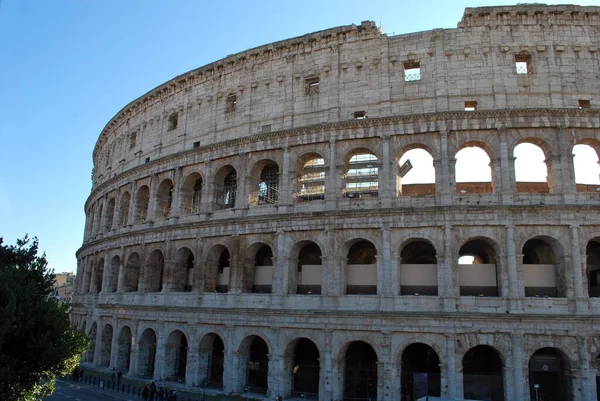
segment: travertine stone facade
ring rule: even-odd
[[[584,143],[600,153],[600,13],[600,7],[522,5],[511,7],[467,8],[458,27],[387,37],[371,22],[330,29],[248,50],[178,76],[129,104],[105,126],[94,149],[93,189],[84,207],[88,218],[80,251],[72,318],[93,340],[86,361],[135,376],[184,381],[189,387],[206,383],[213,392],[259,394],[287,398],[408,400],[422,390],[426,372],[429,393],[455,399],[529,400],[537,391],[559,400],[595,400],[600,350],[600,274],[600,193],[596,185],[576,184],[572,147]],[[521,143],[536,144],[544,153],[548,179],[545,183],[516,182],[514,148]],[[457,152],[468,147],[482,148],[490,159],[490,182],[456,182]],[[404,154],[413,149],[423,149],[432,157],[436,183],[404,184]],[[462,256],[473,256],[474,264],[458,263]]]

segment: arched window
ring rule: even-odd
[[[171,211],[173,199],[173,184],[171,180],[167,179],[167,180],[162,181],[158,188],[156,200],[156,219],[168,219],[171,215]]]
[[[321,294],[322,256],[321,249],[316,243],[309,241],[301,248],[298,257],[297,271],[296,276],[297,287],[296,294]]]
[[[202,189],[203,187],[203,180],[199,173],[192,173],[185,179],[184,184],[182,190],[182,212],[185,214],[198,214],[200,211]]]
[[[455,174],[456,190],[457,194],[475,193],[479,194],[484,193],[492,193],[493,189],[491,163],[488,153],[480,146],[466,144],[456,154]]]
[[[437,262],[436,251],[432,244],[424,240],[414,240],[402,248],[400,255],[400,295],[438,295]]]
[[[487,240],[479,239],[473,239],[464,244],[459,251],[460,256],[458,261],[460,290],[460,296],[499,296],[496,260],[496,252],[493,246]]]
[[[128,216],[130,205],[131,196],[129,192],[124,192],[121,197],[120,201],[118,226],[121,227],[125,227],[128,223]]]
[[[377,157],[373,154],[366,150],[358,151],[350,157],[345,166],[344,183],[344,195],[348,198],[354,199],[368,197],[378,197],[378,178],[379,170]]]
[[[237,171],[231,166],[222,167],[216,177],[215,188],[215,195],[216,209],[227,209],[234,208],[236,203],[237,183]]]
[[[525,296],[532,297],[562,297],[566,296],[566,291],[564,271],[564,262],[561,261],[562,257],[560,246],[556,240],[545,237],[539,237],[528,240],[524,245],[522,250],[525,285]]]
[[[104,225],[104,232],[108,231],[112,228],[113,224],[114,215],[116,202],[115,198],[111,198],[108,203],[106,213]]]
[[[146,223],[148,216],[148,210],[150,195],[148,186],[144,185],[138,189],[137,195],[137,199],[136,222],[138,223]]]
[[[416,148],[407,151],[401,157],[398,163],[396,178],[397,194],[400,196],[414,196],[435,195],[435,170],[433,162],[433,158],[429,152],[421,148]]]
[[[378,400],[377,387],[378,378],[377,363],[378,359],[375,350],[368,344],[362,341],[355,341],[350,344],[346,351],[345,356],[342,360],[343,366],[341,370],[344,372],[344,399],[350,400],[354,399],[363,400]]]
[[[547,167],[545,161],[545,156],[543,150],[535,144],[524,142],[516,146],[513,153],[515,160],[515,176],[517,188],[517,192],[524,193],[549,193],[549,188],[547,178]]]
[[[299,172],[296,189],[295,196],[296,201],[300,202],[318,200],[324,199],[325,195],[325,183],[327,166],[325,166],[324,159],[318,154],[314,153],[310,153],[299,159],[297,168]]]
[[[591,146],[586,144],[578,144],[573,147],[573,155],[574,171],[577,189],[578,192],[596,192],[600,187],[600,168],[598,156],[595,149]]]
[[[252,274],[253,278],[251,291],[254,293],[271,293],[272,289],[273,275],[273,254],[271,248],[266,245],[262,245],[255,254],[254,260],[253,273],[247,272],[248,275]]]
[[[468,350],[463,359],[463,386],[465,399],[483,400],[500,401],[504,401],[504,391],[503,370],[502,361],[496,350],[489,346],[485,345],[479,345]]]
[[[273,204],[277,204],[279,200],[279,168],[277,164],[271,161],[261,161],[256,168],[260,168],[259,166],[264,164],[261,170],[256,189],[253,197],[255,204],[260,205]]]
[[[347,264],[346,268],[347,276],[346,294],[377,294],[377,251],[375,247],[370,241],[362,240],[357,240],[349,248],[347,256]]]

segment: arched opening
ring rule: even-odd
[[[291,394],[293,398],[310,399],[318,399],[320,374],[320,355],[317,346],[310,340],[306,338],[297,338],[288,345],[286,352],[286,357],[290,362],[285,367],[287,374],[291,375]]]
[[[116,367],[117,371],[124,372],[128,372],[130,367],[130,363],[132,346],[132,335],[131,331],[129,327],[126,326],[122,328],[118,338],[117,349],[117,354]]]
[[[96,267],[94,281],[95,279],[95,284],[94,288],[96,293],[100,293],[102,291],[102,287],[104,271],[104,258],[100,259]]]
[[[494,348],[486,345],[478,345],[468,350],[463,359],[463,381],[464,395],[465,399],[498,401],[504,401],[503,367],[502,360]]]
[[[297,170],[299,172],[296,186],[295,197],[296,201],[301,202],[317,200],[323,200],[325,196],[325,184],[327,168],[323,158],[318,153],[310,153],[305,155],[298,160],[296,172]]]
[[[215,177],[215,208],[219,210],[224,209],[229,209],[234,208],[236,204],[237,186],[237,172],[232,166],[228,165],[221,168]]]
[[[91,289],[92,274],[93,266],[93,261],[90,261],[89,265],[88,266],[86,270],[84,267],[84,272],[83,276],[81,292],[85,294],[85,293],[89,293]]]
[[[379,162],[377,157],[372,153],[364,148],[353,152],[345,164],[344,175],[344,188],[343,193],[345,197],[352,199],[378,197],[378,186]]]
[[[178,250],[176,254],[174,270],[173,275],[172,290],[176,292],[191,292],[192,288],[194,267],[194,256],[191,250],[187,247],[183,247]]]
[[[144,279],[145,287],[145,292],[160,292],[163,290],[164,270],[164,258],[163,254],[160,250],[156,249],[149,256],[147,261]]]
[[[573,158],[575,179],[577,192],[593,192],[598,191],[600,183],[600,168],[598,155],[595,149],[588,144],[581,143],[573,146]]]
[[[213,247],[209,253],[206,268],[204,290],[206,292],[227,293],[229,289],[230,269],[230,254],[228,249],[222,245],[218,245]]]
[[[95,217],[95,210],[93,205],[88,211],[86,216],[87,218],[87,235],[89,236],[93,236],[94,234],[94,228],[95,221],[94,223]]]
[[[346,269],[347,275],[346,284],[346,294],[377,294],[377,252],[376,248],[370,241],[364,240],[356,240],[349,248],[347,256],[347,264]]]
[[[588,293],[590,297],[600,297],[600,242],[597,240],[589,241],[586,247],[586,266],[588,282]]]
[[[477,144],[464,144],[456,154],[455,175],[456,189],[456,193],[461,194],[475,193],[476,194],[490,193],[494,192],[494,185],[492,179],[491,161],[489,155],[482,147]]]
[[[247,278],[252,276],[252,283],[250,289],[252,293],[271,293],[272,289],[273,275],[273,254],[271,248],[267,245],[262,244],[254,255],[254,261],[245,264],[246,271],[244,275]],[[250,252],[258,246],[256,245],[251,247]],[[245,292],[249,292],[247,284],[245,287]]]
[[[545,161],[546,158],[542,149],[538,146],[532,143],[523,142],[515,147],[513,153],[515,160],[514,166],[517,192],[522,193],[549,193],[549,186],[547,180],[547,167]]]
[[[240,351],[240,355],[245,356],[247,360],[246,367],[246,383],[247,391],[255,393],[266,393],[268,389],[268,370],[269,360],[268,356],[269,352],[266,342],[261,338],[257,336],[249,336],[243,342]]]
[[[138,375],[142,377],[152,378],[154,376],[154,372],[156,353],[156,334],[153,330],[148,328],[143,332],[139,343],[138,362]]]
[[[206,334],[200,343],[199,360],[199,381],[206,379],[208,380],[207,386],[211,388],[215,388],[219,389],[223,388],[224,360],[224,343],[220,336],[214,333]]]
[[[252,203],[255,205],[262,205],[277,204],[279,200],[279,167],[273,160],[262,160],[253,167],[251,179],[254,187],[251,197]]]
[[[91,326],[87,336],[89,341],[89,346],[85,354],[83,359],[87,362],[94,362],[95,347],[97,332],[97,324],[94,322]]]
[[[104,224],[104,228],[103,231],[108,231],[113,227],[113,223],[115,208],[116,201],[115,198],[111,198],[108,203],[106,213]]]
[[[571,365],[567,356],[555,348],[547,347],[538,350],[532,355],[529,361],[529,376],[530,396],[532,400],[557,401],[573,401],[573,394],[571,374]]]
[[[174,188],[173,183],[170,179],[164,179],[160,184],[156,196],[156,219],[166,219],[170,217],[171,213],[173,198],[173,192]]]
[[[564,297],[566,294],[566,289],[563,271],[564,269],[564,263],[562,260],[562,254],[557,254],[556,250],[560,250],[560,246],[553,239],[545,237],[537,237],[526,242],[523,247],[523,263],[525,287],[525,296],[530,297]]]
[[[459,275],[460,295],[465,296],[494,297],[499,296],[497,268],[497,256],[494,247],[486,239],[472,239],[466,243],[460,248],[458,261]]]
[[[109,293],[114,293],[117,291],[118,279],[119,270],[121,261],[119,256],[113,256],[110,263],[108,275],[107,286],[106,291]]]
[[[175,330],[168,336],[165,348],[166,378],[167,381],[175,381],[181,383],[185,383],[186,371],[187,364],[188,344],[186,336],[180,330]]]
[[[128,257],[127,262],[125,269],[123,292],[137,292],[138,290],[139,279],[140,271],[140,258],[138,254],[134,252]]]
[[[296,294],[321,294],[322,257],[321,249],[317,244],[309,240],[299,251],[296,278],[297,285],[296,290]]]
[[[436,251],[432,244],[424,240],[414,240],[402,248],[400,255],[400,295],[429,295],[436,296],[438,293],[437,262]]]
[[[102,220],[104,216],[103,215],[103,204],[100,204],[98,210],[97,215],[95,220],[95,224],[96,226],[94,231],[95,235],[103,232]]]
[[[396,179],[396,190],[398,196],[418,196],[435,195],[435,169],[432,155],[426,150],[422,148],[412,148],[404,153],[400,158],[397,166]]]
[[[421,343],[412,343],[403,351],[401,361],[401,401],[416,400],[429,396],[435,396],[439,397],[441,393],[441,384],[440,363],[439,358],[435,350],[428,345]]]
[[[354,341],[349,345],[345,354],[343,371],[344,373],[344,400],[352,401],[369,400],[377,400],[378,373],[377,366],[377,355],[373,348],[368,344],[362,341]]]
[[[128,223],[128,217],[131,199],[131,196],[129,192],[124,192],[122,195],[120,200],[118,226],[121,227],[125,227]]]
[[[110,324],[106,324],[102,332],[101,337],[100,357],[99,366],[109,366],[111,357],[111,351],[113,332],[113,328]]]
[[[150,195],[148,186],[144,185],[138,189],[137,193],[136,202],[137,206],[136,215],[136,223],[146,223],[148,216],[148,210]]]
[[[203,184],[203,180],[199,173],[191,173],[185,180],[182,189],[181,193],[182,201],[182,210],[183,214],[197,214],[200,212],[201,196]]]

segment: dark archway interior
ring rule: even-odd
[[[433,348],[423,343],[415,343],[408,346],[404,351],[402,355],[401,366],[401,381],[402,385],[401,394],[401,401],[415,400],[427,395],[439,397],[441,393],[439,357]]]
[[[587,262],[586,260],[588,284],[588,292],[590,297],[600,297],[600,243],[596,241],[589,241],[586,247]]]
[[[496,285],[491,285],[488,281],[483,278],[467,285],[460,284],[460,296],[488,296],[495,297],[499,295],[497,271],[495,267],[493,273],[489,271],[489,266],[481,266],[477,267],[477,265],[492,265],[496,266],[496,252],[492,245],[480,239],[474,239],[466,243],[459,249],[459,257],[468,256],[473,257],[472,266],[464,266],[460,269],[481,270],[472,272],[473,277],[481,277],[476,275],[477,273],[484,277],[489,277],[488,273],[494,276],[492,280]]]
[[[364,342],[360,341],[356,341],[349,346],[345,356],[344,381],[344,400],[352,401],[365,400],[377,400],[377,384],[378,380],[377,363],[377,355],[371,346]]]
[[[319,352],[315,344],[306,338],[301,338],[295,348],[293,367],[293,382],[292,391],[294,396],[300,396],[304,398],[318,398],[319,386],[319,377],[320,371]]]
[[[259,337],[255,337],[252,341],[248,360],[247,377],[247,386],[251,392],[266,392],[268,388],[268,347],[264,340]]]
[[[222,340],[219,336],[215,336],[212,347],[212,351],[210,357],[208,373],[209,372],[208,382],[209,386],[219,388],[223,387],[224,359],[224,344]]]
[[[347,255],[347,265],[373,265],[374,269],[377,262],[377,249],[371,242],[364,240],[360,240],[353,244],[350,248]],[[377,285],[365,284],[362,279],[357,282],[352,283],[348,280],[346,291],[347,294],[369,294],[373,295],[377,294]]]
[[[430,243],[423,241],[415,241],[408,244],[402,249],[401,254],[401,264],[437,264],[436,252],[434,248]]]
[[[142,338],[140,342],[139,349],[139,360],[138,364],[139,374],[144,377],[153,377],[155,364],[156,350],[156,336],[154,331],[148,329],[143,333]]]
[[[484,345],[480,345],[470,349],[465,355],[463,359],[463,379],[464,395],[465,399],[485,400],[496,401],[504,401],[503,370],[502,361],[497,352],[491,347]]]
[[[529,362],[529,373],[530,395],[532,400],[536,400],[536,385],[538,385],[537,394],[539,400],[550,401],[573,401],[570,366],[565,360],[561,352],[553,348],[542,348],[534,353]]]
[[[298,258],[297,272],[300,276],[303,270],[302,266],[306,265],[311,266],[322,265],[322,253],[320,248],[315,242],[310,242],[302,247],[299,253]],[[308,284],[298,282],[296,294],[321,294],[321,285]]]
[[[226,268],[230,267],[230,254],[228,250],[229,249],[224,249],[221,253],[219,257],[218,265],[218,269],[217,273],[219,274],[223,274],[224,272],[224,268]],[[227,293],[229,288],[228,284],[222,285],[217,284],[216,289],[218,293]]]
[[[542,239],[536,238],[527,241],[523,247],[523,265],[553,265],[555,266],[552,272],[547,273],[556,276],[556,285],[552,286],[539,284],[525,286],[525,295],[528,297],[554,297],[565,296],[565,285],[564,280],[560,280],[557,275],[558,269],[556,255],[553,248],[550,243]],[[524,266],[525,270],[528,267]]]

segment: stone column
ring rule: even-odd
[[[164,326],[161,326],[157,331],[157,335],[156,354],[155,361],[153,378],[157,380],[163,380],[166,376],[167,372],[166,371],[167,367],[165,362],[166,360],[166,342]]]
[[[331,331],[326,328],[325,330],[325,340],[326,346],[323,352],[320,356],[319,401],[327,401],[334,399],[333,392],[333,383],[336,378],[333,374],[332,357],[331,352],[332,335]]]
[[[507,275],[509,292],[508,296],[509,300],[509,306],[510,310],[520,310],[521,308],[520,302],[516,299],[523,297],[524,294],[519,284],[519,280],[517,268],[517,264],[515,248],[514,229],[512,222],[509,222],[506,226],[506,247],[507,269]]]
[[[579,239],[579,225],[575,224],[570,226],[571,234],[571,263],[573,279],[574,295],[576,299],[583,299],[583,278],[584,270],[582,267],[582,263]]]
[[[274,265],[272,288],[272,294],[287,294],[289,285],[289,261],[286,244],[286,235],[283,229],[277,229],[277,247],[276,254],[277,256]]]
[[[446,350],[447,358],[446,367],[447,377],[446,381],[448,386],[447,395],[450,398],[458,398],[457,388],[456,383],[457,385],[456,365],[455,344],[456,339],[455,334],[451,333],[452,334],[446,334]],[[462,380],[462,373],[461,378]]]
[[[159,179],[158,174],[154,174],[151,179],[149,190],[149,196],[147,216],[146,222],[154,222],[156,219],[156,212],[158,205],[158,195],[157,197],[158,185],[159,185],[158,180]]]
[[[204,162],[204,170],[203,191],[205,191],[204,197],[200,198],[206,201],[202,202],[201,200],[200,209],[200,213],[209,213],[215,210],[214,204],[215,202],[215,179],[212,173],[212,163],[208,160]]]
[[[102,266],[103,272],[102,276],[101,287],[99,293],[105,293],[108,285],[109,278],[112,272],[110,272],[110,268],[111,264],[107,263],[108,259],[108,253],[104,250],[101,257],[104,261],[104,265]]]
[[[391,270],[391,258],[390,229],[388,225],[386,225],[381,229],[382,233],[382,243],[381,247],[382,257],[377,259],[377,294],[388,296],[392,295]]]
[[[391,284],[390,282],[391,294],[393,296],[402,295],[400,290],[402,285],[400,272],[401,266],[400,259],[400,255],[398,254],[396,249],[394,249],[391,256],[390,263],[390,278]]]
[[[452,248],[452,238],[451,225],[447,224],[444,227],[444,267],[442,276],[443,282],[438,284],[438,289],[441,285],[444,289],[444,297],[446,298],[444,302],[444,311],[456,311],[456,306],[455,299],[457,296],[456,288],[458,284],[455,279],[455,263],[453,259]]]
[[[574,168],[572,152],[572,145],[568,137],[569,133],[565,127],[561,126],[557,126],[556,131],[559,148],[559,153],[558,157],[560,172],[560,176],[556,178],[560,180],[558,187],[563,194],[573,196],[576,192],[576,187],[574,173]]]
[[[330,139],[329,144],[330,142],[329,151],[330,151],[329,158],[329,172],[327,176],[325,191],[325,197],[327,204],[327,209],[334,209],[337,202],[337,200],[340,195],[339,191],[340,183],[340,176],[338,173],[336,166],[337,166],[336,153],[335,139]]]
[[[137,322],[131,327],[132,331],[132,337],[130,361],[129,367],[129,371],[123,373],[131,376],[138,376],[139,374],[138,370],[139,348],[137,328]]]
[[[269,355],[268,368],[268,373],[267,384],[268,390],[266,396],[271,399],[283,394],[284,380],[284,371],[283,366],[285,362],[283,356],[279,354],[274,353]]]
[[[577,338],[579,348],[580,360],[581,361],[580,368],[581,375],[580,376],[581,382],[580,380],[579,388],[581,388],[581,400],[593,400],[596,396],[596,392],[592,392],[592,388],[595,387],[595,377],[590,374],[590,355],[588,349],[588,338],[582,337]],[[573,383],[573,386],[576,387],[576,383]],[[592,381],[594,382],[594,385],[592,387]]]
[[[251,174],[251,166],[249,165],[251,153],[245,151],[240,154],[243,164],[242,170],[237,173],[238,180],[237,181],[237,192],[235,208],[233,209],[247,209],[250,204],[250,199],[249,199],[251,188],[250,189],[252,179]]]
[[[393,170],[390,155],[389,141],[390,137],[387,135],[381,135],[381,153],[382,157],[381,164],[381,170],[378,178],[379,182],[378,193],[382,207],[387,208],[392,207],[392,200],[394,193],[391,176]]]
[[[238,353],[234,350],[236,338],[235,337],[233,328],[228,328],[227,331],[228,334],[225,339],[224,360],[223,383],[223,392],[227,394],[240,391],[243,387],[243,383],[238,383],[238,366],[240,362],[238,358]]]
[[[292,188],[293,178],[290,172],[290,156],[289,147],[285,146],[283,149],[283,154],[282,171],[279,177],[280,182],[279,201],[279,205],[284,207],[280,208],[279,211],[284,213],[287,212],[287,208],[284,206],[291,206],[293,203],[292,192]]]
[[[523,370],[524,364],[523,359],[522,336],[521,334],[513,334],[511,338],[512,347],[511,348],[512,352],[511,356],[512,360],[513,384],[513,396],[515,401],[528,399],[525,391],[524,378],[525,373]]]
[[[439,172],[436,167],[436,193],[439,193],[440,200],[442,205],[448,205],[452,203],[452,194],[451,189],[455,186],[451,185],[452,176],[454,178],[454,172],[450,173],[450,167],[448,157],[448,132],[440,130],[440,165]]]
[[[173,181],[174,189],[173,200],[171,208],[171,212],[170,216],[176,220],[180,217],[182,208],[181,199],[182,174],[182,167],[177,167],[174,176]]]
[[[135,181],[131,186],[130,199],[129,208],[127,212],[127,225],[132,226],[135,222],[134,220],[136,216],[135,212],[137,208],[137,189]]]
[[[116,363],[118,355],[117,348],[118,350],[118,341],[119,333],[118,320],[115,314],[112,320],[113,333],[111,341],[111,351],[110,358],[109,367],[115,369],[116,367]]]
[[[185,384],[189,387],[196,386],[200,385],[202,381],[207,375],[199,375],[200,365],[200,351],[198,346],[188,342],[188,348],[186,369]]]
[[[93,361],[93,365],[98,366],[100,362],[101,356],[102,333],[104,327],[104,323],[99,321],[96,327],[95,346],[94,350]]]

